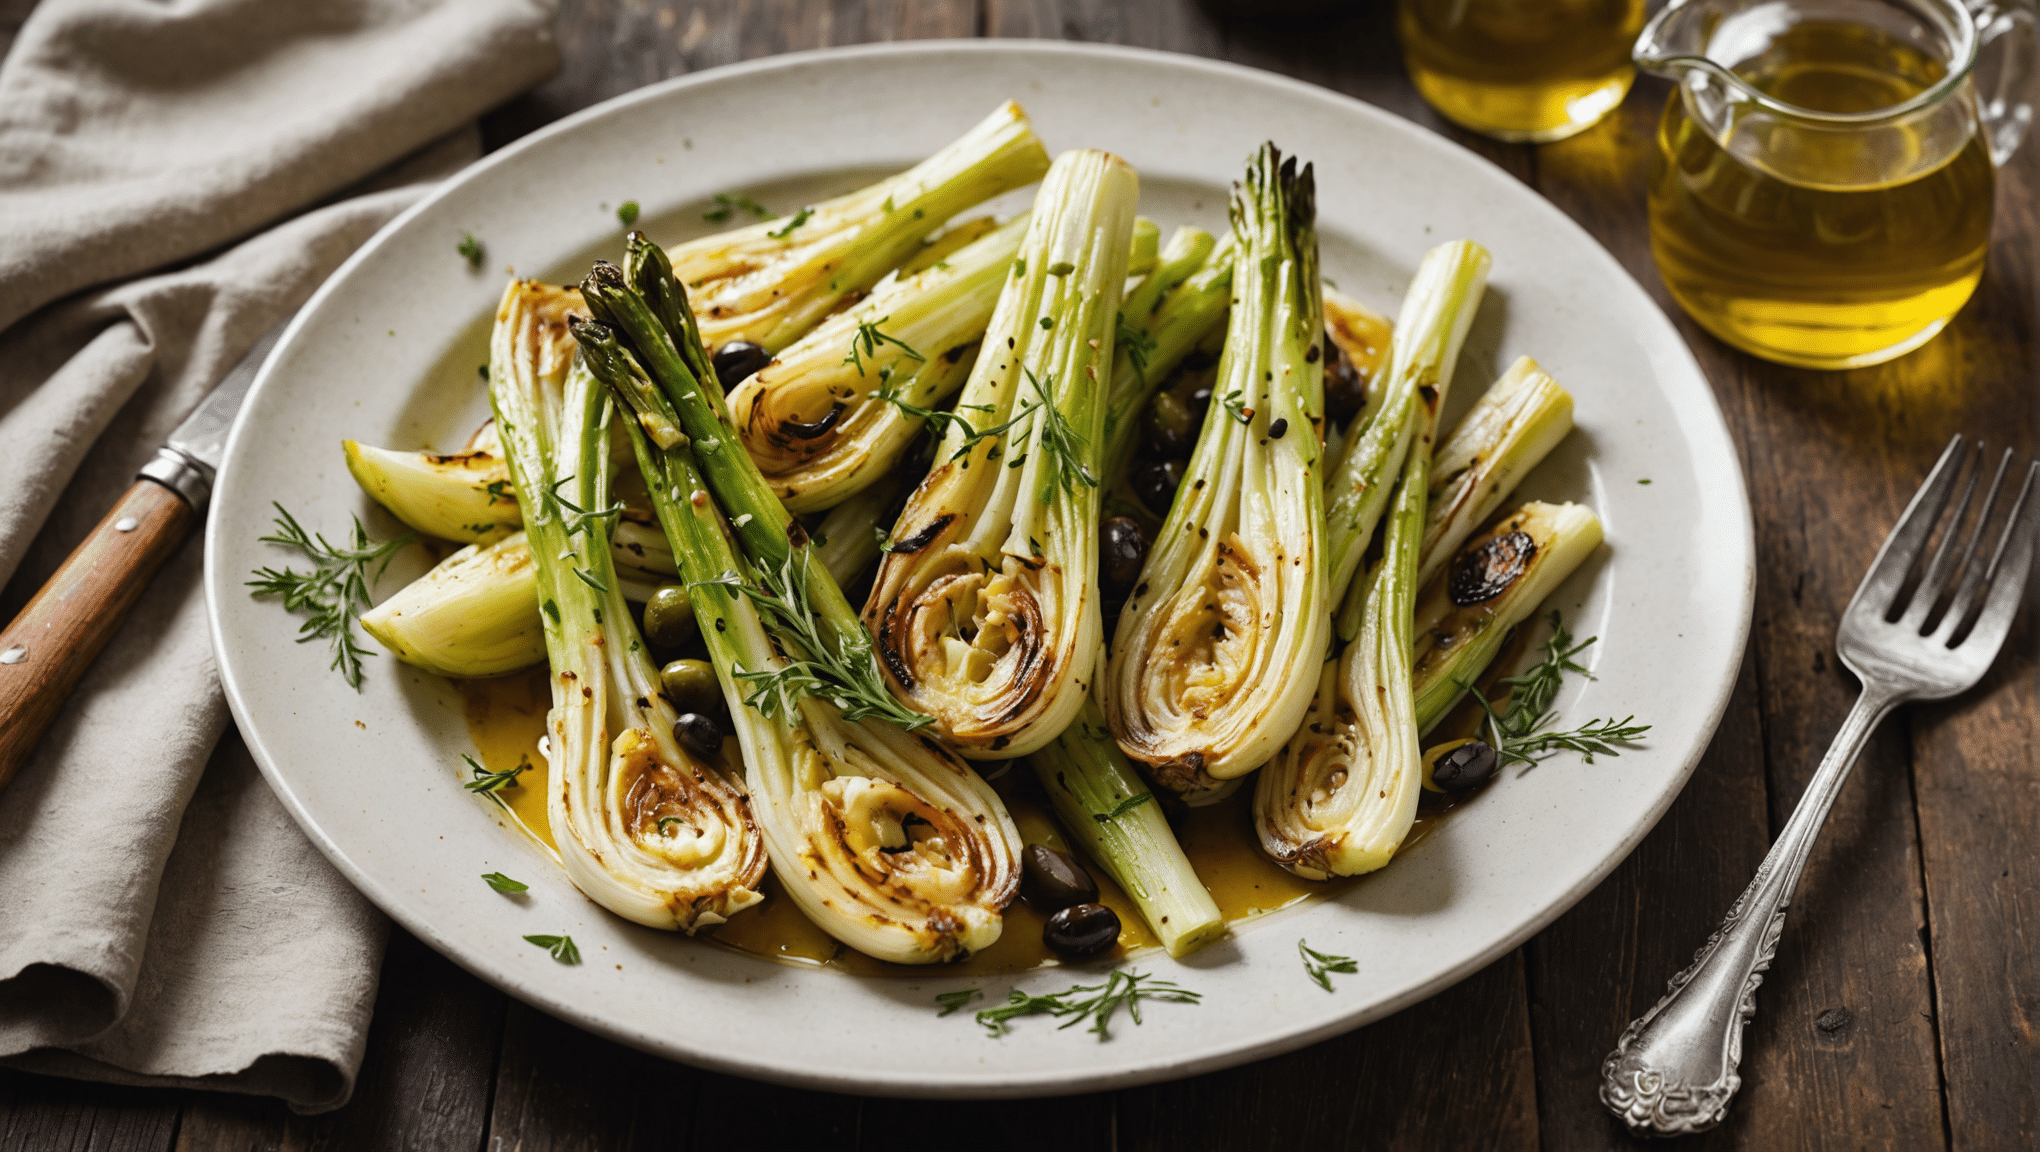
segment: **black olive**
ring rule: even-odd
[[[1067,959],[1078,960],[1094,957],[1110,949],[1117,941],[1121,927],[1119,918],[1111,909],[1095,903],[1083,903],[1063,908],[1051,917],[1043,932],[1044,943],[1052,950]]]
[[[1522,575],[1538,551],[1535,539],[1523,531],[1514,531],[1491,538],[1477,547],[1461,552],[1452,563],[1447,589],[1449,597],[1456,606],[1468,607],[1483,603],[1501,595]]]
[[[1358,413],[1364,405],[1366,397],[1366,382],[1350,359],[1344,355],[1337,344],[1327,334],[1324,338],[1324,386],[1326,415],[1335,422],[1343,423]]]
[[[1116,516],[1106,520],[1101,528],[1100,556],[1101,574],[1108,593],[1121,595],[1137,580],[1144,562],[1149,543],[1139,525],[1130,517]]]
[[[1458,746],[1439,758],[1433,766],[1432,781],[1439,788],[1449,793],[1468,791],[1487,781],[1495,772],[1499,764],[1499,757],[1494,748],[1482,741],[1473,740]]]
[[[664,585],[656,590],[645,605],[643,619],[645,636],[654,646],[664,649],[675,649],[685,644],[695,634],[695,621],[692,606],[685,589],[680,584]]]
[[[1095,903],[1098,898],[1098,887],[1091,875],[1072,856],[1040,844],[1027,846],[1023,854],[1021,894],[1028,904],[1045,913],[1052,913],[1074,905]]]
[[[715,719],[701,713],[689,712],[678,716],[673,727],[673,734],[677,742],[688,752],[701,759],[713,759],[720,756],[723,736],[721,726]]]
[[[1149,405],[1146,421],[1146,437],[1156,453],[1165,457],[1187,457],[1195,445],[1199,429],[1199,422],[1183,399],[1168,391],[1161,391],[1155,395]]]
[[[730,390],[771,361],[772,357],[762,346],[745,341],[731,341],[717,348],[711,359],[711,365],[724,389]]]
[[[1285,435],[1289,425],[1285,418],[1278,418],[1270,424],[1268,434],[1269,438],[1279,440]]]
[[[719,710],[724,701],[713,666],[706,660],[683,658],[668,662],[661,670],[661,685],[667,697],[676,708],[690,713],[711,713]]]
[[[1150,511],[1160,517],[1167,514],[1184,473],[1183,463],[1175,460],[1158,460],[1141,465],[1132,474],[1130,482],[1135,494]]]

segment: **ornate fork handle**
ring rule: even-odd
[[[1601,1101],[1639,1135],[1672,1136],[1702,1132],[1719,1124],[1738,1088],[1743,1029],[1755,1012],[1755,993],[1773,959],[1791,897],[1823,822],[1869,735],[1905,694],[1889,686],[1868,681],[1785,827],[1753,879],[1690,965],[1670,980],[1667,993],[1651,1011],[1630,1024],[1602,1066]]]

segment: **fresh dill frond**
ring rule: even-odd
[[[805,223],[812,215],[812,209],[802,206],[784,227],[774,230],[768,230],[767,235],[775,239],[785,239],[796,229]]]
[[[870,322],[860,323],[852,340],[849,354],[840,363],[855,365],[860,376],[867,375],[862,357],[869,356],[876,359],[878,348],[885,343],[899,347],[903,356],[918,362],[925,362],[925,356],[904,341],[882,331],[879,326],[890,319],[889,315]]]
[[[1328,992],[1334,991],[1329,977],[1330,973],[1352,974],[1357,972],[1357,965],[1353,958],[1322,953],[1310,948],[1301,937],[1297,946],[1308,976]]]
[[[1092,1022],[1088,1030],[1103,1039],[1109,1038],[1108,1023],[1120,1008],[1125,1008],[1136,1025],[1142,1023],[1140,1004],[1143,1000],[1198,1004],[1202,995],[1170,982],[1127,970],[1114,970],[1103,985],[1079,985],[1055,994],[1033,995],[1014,989],[1006,1003],[977,1012],[974,1019],[996,1038],[1011,1032],[1009,1021],[1020,1016],[1047,1015],[1065,1020],[1057,1029],[1066,1029],[1088,1020]]]
[[[377,579],[397,551],[418,539],[414,533],[379,542],[371,540],[357,517],[353,521],[351,545],[336,548],[320,534],[308,533],[282,505],[275,503],[277,534],[260,537],[261,541],[295,549],[311,561],[313,570],[301,573],[291,568],[262,567],[251,573],[256,578],[246,582],[255,597],[282,596],[287,611],[305,613],[308,617],[299,631],[299,643],[322,639],[330,641],[334,653],[329,668],[338,669],[351,687],[359,689],[362,675],[361,657],[372,654],[353,637],[354,620],[370,607],[368,566],[380,562]]]
[[[1114,339],[1116,346],[1124,350],[1140,379],[1145,383],[1149,356],[1157,346],[1154,336],[1146,330],[1129,322],[1122,311],[1116,318]]]
[[[573,965],[581,963],[581,956],[570,936],[562,935],[527,935],[522,938],[530,943],[547,950],[554,959],[563,964]]]
[[[1548,616],[1553,634],[1540,648],[1541,660],[1523,673],[1499,682],[1512,690],[1506,712],[1498,712],[1486,695],[1470,682],[1454,681],[1467,690],[1482,710],[1489,744],[1496,750],[1502,765],[1517,763],[1528,767],[1559,750],[1577,751],[1588,764],[1597,755],[1618,756],[1622,744],[1633,744],[1650,730],[1651,725],[1635,725],[1633,714],[1619,721],[1609,718],[1597,719],[1570,730],[1551,730],[1557,719],[1552,705],[1568,671],[1592,678],[1588,670],[1573,659],[1596,641],[1597,637],[1575,642],[1556,609]]]
[[[719,224],[728,222],[738,210],[747,212],[759,220],[773,219],[775,213],[746,194],[719,193],[713,197],[716,207],[703,213],[703,220]]]
[[[933,718],[902,706],[885,687],[869,633],[861,627],[838,631],[831,625],[834,643],[823,635],[823,622],[811,604],[805,561],[810,544],[790,552],[776,572],[761,569],[755,586],[730,573],[718,581],[698,582],[692,586],[717,585],[745,594],[770,630],[788,652],[780,668],[736,672],[737,679],[753,686],[743,703],[768,717],[793,714],[800,696],[811,696],[832,702],[849,721],[878,717],[910,732],[933,723]]]

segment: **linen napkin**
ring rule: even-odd
[[[558,65],[545,0],[181,0],[42,0],[0,66],[0,539],[0,619],[16,613],[132,480],[139,465],[261,335],[288,317],[354,249],[439,179],[480,155],[476,116],[550,74]],[[0,801],[0,1064],[126,1083],[188,1085],[278,1095],[305,1112],[345,1103],[361,1059],[387,924],[309,845],[262,781],[230,725],[213,666],[195,537],[165,565]]]

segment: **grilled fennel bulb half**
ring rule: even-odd
[[[1048,743],[1072,721],[1090,685],[1102,638],[1097,578],[1102,424],[1138,189],[1136,172],[1116,155],[1078,150],[1059,156],[1044,180],[975,365],[937,446],[936,465],[910,498],[892,534],[862,616],[877,644],[891,692],[906,706],[931,716],[940,739],[969,757],[1019,757]]]
[[[347,467],[361,488],[405,524],[430,537],[467,543],[487,542],[521,526],[521,514],[492,421],[476,434],[464,452],[450,454],[384,449],[348,440],[342,441]]]
[[[1389,392],[1380,408],[1371,405],[1355,422],[1374,420],[1351,439],[1348,458],[1402,444],[1379,558],[1355,589],[1361,605],[1356,636],[1321,676],[1309,719],[1261,774],[1255,793],[1255,825],[1265,852],[1290,871],[1313,880],[1372,871],[1388,863],[1414,821],[1423,773],[1411,667],[1413,615],[1428,506],[1433,438],[1458,348],[1485,283],[1489,258],[1478,246],[1461,240],[1432,249],[1420,267],[1394,331]],[[1403,429],[1383,426],[1406,421]]]
[[[635,417],[627,428],[661,525],[669,535],[735,724],[754,804],[776,874],[791,898],[822,930],[867,955],[900,964],[932,963],[962,958],[996,941],[1019,876],[1020,835],[999,798],[966,764],[907,728],[926,723],[885,692],[862,624],[738,443],[682,298],[655,302],[662,284],[672,284],[655,249],[634,236],[628,273],[600,269],[588,281],[591,309],[616,327],[582,321],[575,331],[591,367]]]
[[[905,172],[846,195],[806,207],[787,220],[769,220],[679,245],[669,252],[670,263],[689,292],[702,338],[711,350],[731,341],[748,341],[776,354],[790,345],[847,300],[854,300],[919,251],[923,239],[952,217],[977,204],[1041,178],[1049,159],[1020,106],[1009,100],[969,132]]]
[[[907,451],[925,423],[916,413],[944,402],[963,385],[1028,225],[1024,215],[997,228],[929,268],[902,279],[888,279],[855,306],[831,317],[731,391],[729,402],[742,441],[789,510],[799,513],[831,507],[887,474]]]
[[[1120,618],[1101,692],[1105,715],[1119,747],[1164,787],[1194,796],[1260,767],[1295,729],[1309,705],[1312,683],[1294,670],[1315,665],[1327,650],[1329,623],[1324,567],[1321,456],[1323,318],[1317,264],[1312,171],[1264,144],[1232,192],[1231,214],[1237,253],[1232,281],[1233,302],[1211,408],[1176,496]]]
[[[501,301],[492,338],[490,392],[512,477],[524,507],[551,672],[553,706],[547,717],[552,780],[547,802],[550,828],[567,876],[591,899],[623,917],[648,926],[689,931],[720,923],[762,898],[756,890],[766,867],[765,843],[742,784],[719,765],[692,758],[673,739],[674,710],[666,699],[613,571],[608,536],[618,510],[609,504],[610,399],[576,359],[566,320],[581,301],[572,291],[513,280]]]

